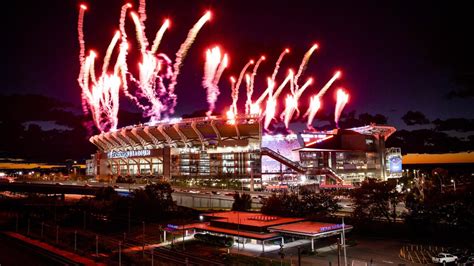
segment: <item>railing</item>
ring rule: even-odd
[[[266,155],[278,161],[295,170],[302,173],[306,172],[306,167],[302,166],[297,162],[295,162],[276,152],[266,147],[262,147],[261,151],[262,155]]]
[[[343,179],[334,172],[335,171],[328,167],[324,168],[330,173],[329,175],[335,179],[336,179],[337,182],[342,183]]]

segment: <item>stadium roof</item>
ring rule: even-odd
[[[391,126],[370,124],[372,125],[370,125],[347,129],[357,132],[361,134],[375,136],[376,138],[383,137],[385,141],[390,136],[396,131],[396,128]]]
[[[230,121],[225,118],[212,116],[208,117],[163,120],[159,122],[135,125],[121,128],[114,131],[99,134],[90,138],[90,141],[102,151],[121,150],[149,149],[166,147],[192,147],[204,145],[229,146],[247,146],[249,138],[259,139],[261,134],[260,123],[257,116],[245,116],[237,117],[234,121]]]

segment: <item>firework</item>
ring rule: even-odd
[[[218,83],[223,71],[227,66],[228,61],[226,53],[222,58],[220,50],[217,46],[212,49],[208,49],[206,53],[206,61],[204,67],[204,75],[202,85],[207,91],[207,100],[209,104],[209,109],[206,116],[210,116],[214,110],[215,106],[215,103],[220,92],[218,87]]]
[[[282,112],[280,116],[282,120],[283,120],[286,127],[287,128],[289,128],[289,124],[291,120],[294,115],[295,111],[299,114],[298,103],[299,99],[304,91],[312,82],[312,78],[310,78],[302,87],[295,91],[292,95],[288,95],[285,100],[285,108],[283,112]]]
[[[265,56],[261,56],[259,60],[258,59],[256,63],[254,66],[252,73],[247,79],[247,99],[245,107],[246,111],[246,114],[249,114],[250,112],[251,107],[253,103],[252,102],[252,97],[254,89],[254,83],[255,77],[257,73],[259,66],[261,63],[261,62],[265,60]]]
[[[339,127],[338,122],[343,109],[348,102],[349,98],[349,94],[348,94],[341,88],[337,90],[337,99],[335,111],[335,122],[337,127]]]
[[[290,90],[294,92],[293,87],[294,74],[292,70],[290,68],[289,73],[283,82],[282,82],[273,95],[273,97],[278,98],[278,97],[282,91],[285,86],[289,83],[290,85]]]
[[[103,72],[99,79],[95,81],[95,76],[94,63],[96,56],[95,52],[91,51],[89,56],[85,59],[81,68],[82,72],[81,77],[78,81],[82,89],[83,101],[83,106],[85,106],[86,110],[90,110],[94,122],[97,128],[102,132],[113,130],[117,129],[118,119],[117,119],[119,104],[119,99],[120,79],[116,74],[109,75]],[[91,76],[91,82],[89,79]]]
[[[326,92],[335,81],[341,77],[341,71],[336,71],[336,72],[333,76],[323,87],[317,94],[312,96],[310,99],[310,104],[308,109],[304,116],[308,118],[307,123],[307,127],[309,130],[313,130],[313,128],[312,124],[315,117],[321,105],[321,99],[324,95]]]
[[[169,96],[172,101],[168,111],[170,114],[174,113],[174,109],[176,105],[176,96],[174,93],[175,87],[177,83],[177,79],[179,75],[181,67],[189,49],[191,46],[200,30],[205,23],[210,20],[211,16],[211,11],[207,11],[189,31],[187,37],[180,47],[176,55],[176,59],[173,68],[173,73],[170,84],[168,90]]]
[[[80,50],[79,55],[79,61],[81,65],[82,65],[85,59],[85,45],[83,29],[84,14],[87,9],[86,5],[82,4],[81,3],[80,7],[78,19],[78,29],[77,27],[78,33],[78,38]]]
[[[263,115],[264,117],[264,127],[267,131],[271,122],[273,121],[276,111],[277,104],[276,97],[273,96],[274,83],[272,79],[268,78],[267,80],[269,93],[269,96],[267,100],[265,110]]]
[[[234,104],[235,106],[238,99],[239,88],[241,84],[243,78],[249,66],[254,64],[254,61],[252,60],[250,60],[242,69],[239,76],[235,87],[232,92],[234,96],[235,93],[235,101],[233,102],[233,106]],[[234,100],[234,97],[233,98]],[[235,108],[236,110],[236,107]]]
[[[153,54],[157,51],[160,44],[162,38],[165,32],[168,28],[170,24],[170,22],[167,18],[164,23],[162,25],[157,33],[154,41],[152,47],[151,51]]]
[[[314,51],[318,48],[318,44],[314,44],[305,54],[302,60],[297,73],[295,76],[294,81],[294,86],[295,86],[297,90],[299,86],[298,83],[299,78],[305,70],[309,60]]]
[[[276,62],[274,70],[271,77],[271,78],[274,82],[278,73],[278,71],[280,67],[280,65],[285,55],[289,53],[290,51],[287,47],[280,55],[278,58],[277,62]]]
[[[237,105],[236,105],[238,98],[238,89],[236,86],[236,81],[234,77],[230,77],[231,84],[231,88],[232,92],[231,95],[232,99],[232,103],[230,108],[235,116],[237,113]]]
[[[139,5],[138,11],[139,15],[139,21],[143,35],[142,34],[143,41],[144,46],[147,47],[148,45],[148,41],[145,34],[145,22],[147,18],[146,13],[146,0],[140,0]]]
[[[136,34],[137,40],[140,45],[140,49],[142,53],[144,53],[147,47],[147,43],[145,35],[142,24],[139,18],[136,13],[132,12],[130,13],[136,28]]]
[[[307,124],[307,128],[311,130],[313,129],[312,124],[313,121],[317,113],[321,106],[321,102],[319,96],[315,95],[310,98],[310,102],[309,107],[307,111],[304,116],[306,117],[307,116],[308,117]]]
[[[115,47],[117,42],[120,37],[120,31],[117,31],[108,47],[104,60],[102,71],[104,74],[105,72],[106,74],[109,63],[111,55]]]
[[[323,87],[320,91],[321,92],[318,92],[317,96],[321,98],[326,92],[335,81],[341,77],[341,71],[336,71],[336,72],[333,76]]]

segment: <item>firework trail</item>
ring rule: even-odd
[[[299,78],[305,70],[309,60],[314,51],[318,48],[318,44],[314,44],[305,54],[302,60],[297,73],[295,76],[294,81],[294,86],[295,86],[297,90],[299,86],[298,83]]]
[[[337,92],[337,99],[335,111],[335,122],[337,127],[339,128],[338,122],[343,109],[348,102],[349,98],[349,94],[347,94],[341,87]]]
[[[271,122],[274,118],[276,112],[277,100],[278,97],[281,92],[286,85],[288,83],[292,84],[294,75],[292,70],[290,68],[289,73],[283,82],[277,89],[274,94],[274,88],[275,84],[273,80],[269,77],[267,82],[268,84],[267,92],[268,90],[268,98],[267,100],[265,109],[263,113],[264,119],[264,127],[267,131]],[[254,103],[258,106],[259,109],[260,103],[260,99],[263,99],[262,96]],[[253,108],[257,109],[257,107]]]
[[[140,45],[140,49],[143,54],[145,52],[148,45],[146,41],[145,33],[144,33],[143,29],[142,24],[139,19],[139,18],[136,13],[132,12],[130,13],[136,28],[136,34],[137,40]]]
[[[294,74],[292,70],[290,68],[289,73],[283,82],[277,89],[274,94],[273,91],[273,87],[267,87],[267,89],[262,94],[255,102],[255,104],[261,105],[259,104],[264,100],[267,95],[270,97],[271,96],[277,98],[280,94],[281,92],[288,82],[290,82],[290,90],[293,91],[293,82]],[[276,83],[272,80],[273,81],[273,85]]]
[[[204,68],[204,75],[202,85],[207,91],[207,100],[209,104],[209,109],[206,115],[209,116],[211,115],[215,108],[215,103],[220,92],[218,87],[218,83],[223,71],[227,65],[228,61],[226,53],[222,58],[220,50],[217,46],[212,49],[208,49],[206,53],[206,60]]]
[[[95,60],[91,60],[90,63],[89,68],[89,72],[90,78],[93,84],[97,84],[97,79],[95,73]],[[95,59],[96,55],[97,54],[93,53],[94,54],[93,58]]]
[[[122,85],[123,91],[125,96],[134,102],[138,107],[144,111],[146,111],[147,107],[143,105],[139,102],[138,98],[131,94],[128,89],[127,74],[129,74],[128,69],[127,61],[128,49],[129,46],[127,40],[127,35],[125,29],[125,22],[127,10],[133,6],[129,3],[122,5],[121,10],[119,22],[119,28],[121,35],[121,42],[119,47],[119,53],[115,67],[114,72],[120,75],[122,81]]]
[[[170,22],[167,18],[164,23],[162,25],[157,33],[154,41],[152,47],[151,51],[153,54],[157,51],[160,44],[162,38],[165,32],[168,28],[170,24]]]
[[[233,103],[234,106],[235,104],[235,108],[234,108],[237,115],[236,105],[238,98],[239,88],[243,79],[244,76],[249,66],[254,64],[254,60],[250,60],[243,68],[240,73],[235,87],[232,91],[232,94],[235,95],[235,100]],[[233,98],[234,100],[234,97]]]
[[[106,56],[104,57],[104,61],[102,71],[104,74],[105,72],[106,74],[110,59],[110,58],[118,40],[120,37],[120,31],[117,31],[108,47],[106,52]]]
[[[77,27],[78,33],[78,38],[80,50],[79,55],[79,59],[80,65],[83,65],[85,58],[85,45],[83,29],[84,14],[87,9],[86,5],[82,4],[81,3],[80,7],[78,19],[78,29]]]
[[[254,66],[251,76],[250,75],[247,81],[247,99],[245,107],[246,109],[246,114],[249,114],[252,104],[252,97],[254,89],[254,83],[255,77],[257,73],[259,66],[261,63],[261,62],[265,60],[265,56],[261,56],[259,60],[258,59],[256,63]]]
[[[139,15],[139,21],[143,34],[144,35],[142,35],[145,47],[149,46],[148,45],[148,41],[145,34],[145,22],[147,18],[146,13],[146,0],[140,0],[139,5],[138,11]]]
[[[168,111],[170,114],[174,113],[174,109],[176,105],[177,101],[176,95],[174,94],[176,83],[177,85],[177,79],[180,73],[180,69],[186,56],[188,51],[195,39],[200,30],[206,22],[210,20],[211,16],[211,11],[207,11],[189,31],[187,37],[180,47],[176,55],[176,59],[173,68],[173,74],[168,89],[169,96],[172,101]]]
[[[299,99],[304,91],[312,82],[312,78],[310,78],[302,87],[295,91],[292,95],[288,95],[285,100],[285,108],[280,117],[284,122],[286,128],[289,128],[289,124],[296,110],[297,114],[299,114],[298,103]]]
[[[326,92],[335,81],[341,77],[341,71],[337,71],[333,76],[323,87],[320,91],[321,92],[318,92],[317,96],[321,98]]]
[[[247,99],[245,105],[245,114],[249,114],[252,103],[251,98],[251,94],[248,93],[251,91],[251,76],[249,74],[245,74],[246,87],[247,95]]]
[[[276,62],[274,70],[271,77],[271,78],[274,82],[278,73],[278,71],[280,67],[280,65],[285,55],[289,53],[290,51],[287,47],[280,55],[278,58],[277,62]]]
[[[273,97],[273,93],[274,85],[275,85],[272,79],[268,78],[270,79],[267,79],[269,94],[269,96],[266,103],[266,106],[264,114],[264,127],[267,131],[270,124],[273,120],[276,112],[276,108],[277,104],[276,97]]]
[[[314,119],[321,105],[321,99],[324,95],[326,92],[335,81],[341,77],[341,71],[337,71],[333,76],[323,87],[317,94],[312,96],[310,99],[310,103],[309,107],[307,111],[304,115],[303,117],[308,117],[307,123],[307,127],[310,131],[314,129],[312,125]]]
[[[313,129],[312,124],[313,121],[317,113],[321,106],[320,96],[315,95],[310,98],[310,104],[308,109],[304,116],[306,117],[307,116],[308,117],[307,124],[307,128],[311,130]]]
[[[94,76],[94,63],[96,55],[92,50],[89,56],[84,61],[83,67],[81,67],[82,71],[82,79],[78,81],[82,89],[83,99],[83,105],[90,110],[94,123],[98,129],[103,132],[117,129],[118,120],[117,116],[118,114],[119,102],[120,78],[116,75],[108,75],[104,72],[95,83],[94,80],[90,86],[89,76]]]
[[[280,83],[280,85],[272,96],[275,98],[279,98],[278,97],[287,83],[290,83],[290,89],[293,93],[293,84],[294,76],[293,69],[292,71],[290,68],[289,73],[285,79],[281,85]]]
[[[77,29],[78,33],[78,40],[80,49],[79,54],[80,71],[79,74],[78,78],[79,84],[83,78],[84,68],[83,70],[85,58],[85,45],[83,28],[84,14],[87,9],[86,5],[82,4],[80,6],[78,18],[78,25]],[[83,111],[87,114],[88,112],[87,105],[84,105],[86,101],[86,97],[83,92],[81,94]]]
[[[232,75],[230,78],[231,83],[231,87],[232,91],[231,96],[233,101],[227,112],[226,111],[227,118],[229,121],[229,123],[233,124],[235,121],[235,117],[237,113],[237,108],[236,103],[238,99],[238,90],[235,89],[235,85],[236,81],[234,77]]]
[[[271,78],[273,82],[274,83],[280,67],[280,65],[285,55],[289,53],[290,51],[287,47],[279,56],[277,61],[276,62],[274,70],[272,74]],[[260,109],[259,106],[260,104],[265,98],[268,94],[269,93],[269,89],[267,88],[261,95],[256,102],[252,104],[252,105],[255,111]]]

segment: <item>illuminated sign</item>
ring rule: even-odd
[[[399,157],[393,157],[389,159],[390,166],[389,167],[391,173],[401,173],[402,171],[402,159]]]
[[[167,228],[175,230],[178,230],[179,228],[179,226],[177,225],[171,224],[167,224]]]
[[[335,224],[333,225],[321,227],[319,231],[322,232],[334,230],[343,228],[342,227],[342,224]]]
[[[116,158],[124,158],[137,157],[141,157],[150,156],[151,154],[151,150],[147,149],[143,149],[145,150],[140,150],[120,151],[111,151],[107,153],[107,157],[111,159]]]

